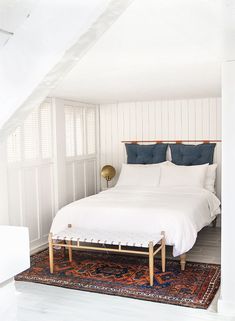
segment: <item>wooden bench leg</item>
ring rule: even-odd
[[[72,248],[70,247],[68,248],[69,258],[69,262],[72,262]],[[72,245],[72,241],[68,241],[68,243],[67,241],[68,245]],[[68,228],[72,228],[72,224],[68,224]]]
[[[49,261],[50,269],[50,273],[53,273],[54,269],[54,261],[53,250],[53,246],[52,233],[49,233],[48,241],[49,243]]]
[[[149,245],[149,272],[150,286],[153,286],[154,276],[154,262],[153,247],[153,242],[150,242]]]
[[[180,256],[180,260],[181,270],[184,271],[185,270],[186,260],[186,254],[185,253],[181,255]]]
[[[66,258],[66,247],[61,247],[62,254],[64,258],[65,260]],[[66,244],[66,241],[61,242],[64,244]]]
[[[69,262],[72,262],[72,248],[70,247],[68,248],[69,258]],[[72,245],[72,241],[68,241],[68,245]]]
[[[165,272],[166,258],[166,249],[165,242],[165,238],[163,238],[161,242],[162,247],[161,252],[161,260],[162,268],[162,272]]]

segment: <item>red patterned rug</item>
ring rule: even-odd
[[[212,264],[187,262],[186,271],[181,271],[179,261],[167,260],[166,268],[166,272],[162,273],[160,267],[159,260],[155,260],[155,278],[153,287],[149,287],[148,259],[143,257],[91,252],[85,252],[73,251],[73,262],[69,263],[64,257],[61,250],[55,250],[55,270],[54,274],[50,274],[48,260],[48,249],[31,257],[31,268],[15,277],[17,281],[27,281],[68,288],[106,294],[146,300],[189,307],[206,309],[210,305],[220,285],[220,265]]]

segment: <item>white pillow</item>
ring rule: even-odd
[[[122,167],[120,175],[117,183],[116,186],[127,186],[156,187],[159,185],[160,175],[160,164],[143,165],[137,164],[122,164]]]
[[[204,164],[206,165],[186,166],[167,166],[165,165],[161,166],[160,186],[171,187],[175,186],[194,187],[199,187],[203,188],[205,183],[206,173],[207,175],[208,164]]]
[[[208,168],[205,181],[205,189],[209,190],[209,191],[213,193],[217,192],[215,190],[216,172],[217,168],[217,164],[211,164],[213,165],[209,165]]]
[[[206,175],[205,179],[204,188],[208,190],[213,193],[215,193],[215,186],[216,176],[217,164],[213,164],[208,166]],[[165,162],[160,165],[175,166],[180,166],[168,161]],[[193,168],[196,166],[202,166],[200,165],[191,165],[193,166],[189,166]]]

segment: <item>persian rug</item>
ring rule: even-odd
[[[73,251],[73,262],[70,263],[60,250],[54,250],[54,273],[50,275],[48,256],[48,250],[46,250],[31,256],[31,268],[20,274],[14,278],[18,281],[24,281],[33,282],[73,289],[120,296],[188,307],[206,309],[212,301],[220,285],[220,265],[203,263],[187,262],[185,271],[181,271],[179,261],[166,259],[166,272],[162,274],[159,259],[155,259],[155,264],[154,287],[149,286],[149,278],[148,259],[144,257],[92,252]]]

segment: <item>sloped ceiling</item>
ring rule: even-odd
[[[190,97],[219,96],[221,84],[222,40],[222,12],[221,8],[222,2],[218,0],[135,0],[124,13],[77,64],[70,73],[62,79],[59,84],[50,94],[54,96],[96,103],[106,103],[118,101],[143,100]]]
[[[20,124],[25,119],[32,109],[39,105],[56,85],[61,78],[69,72],[103,34],[119,17],[133,0],[37,0],[31,14],[26,16],[23,21],[14,34],[0,50],[0,140],[4,140],[6,136]],[[5,27],[9,28],[11,26],[7,25]]]
[[[0,48],[5,45],[12,35],[16,32],[18,27],[28,18],[33,7],[36,2],[35,0],[1,0],[0,3]]]

